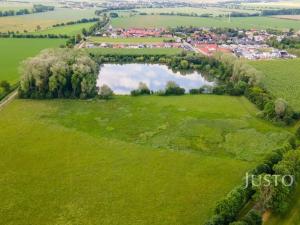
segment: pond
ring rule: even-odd
[[[140,82],[146,83],[150,90],[155,91],[163,90],[165,86],[168,81],[173,81],[177,83],[180,87],[184,88],[187,92],[191,89],[195,88],[199,88],[205,85],[208,86],[214,86],[214,81],[208,81],[204,76],[197,72],[191,72],[183,75],[179,72],[174,72],[165,65],[153,64],[105,64],[101,66],[97,82],[97,88],[105,84],[109,86],[114,92],[116,94],[124,95],[125,94],[130,94],[131,91],[138,88]]]

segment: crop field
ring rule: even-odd
[[[120,224],[137,225],[202,224],[211,215],[215,203],[240,182],[246,171],[254,167],[263,155],[279,145],[289,136],[288,132],[256,117],[257,109],[244,98],[237,97],[205,95],[197,96],[185,96],[176,97],[164,97],[154,96],[142,97],[116,96],[111,101],[47,100],[16,100],[1,110],[0,125],[0,170],[2,179],[0,179],[0,224],[18,224],[21,220],[23,225],[56,224],[100,224],[105,225]]]
[[[19,79],[19,75],[18,71],[20,63],[28,57],[36,55],[41,50],[46,48],[59,47],[60,44],[64,44],[66,40],[60,39],[18,39],[0,38],[0,50],[1,48],[0,55],[0,80],[6,80],[12,83],[16,83]]]
[[[105,55],[116,55],[114,54],[123,55],[172,55],[181,53],[184,50],[180,48],[150,48],[130,49],[124,49],[104,48],[95,48],[93,49],[88,49],[89,52]]]
[[[300,15],[280,15],[278,16],[274,16],[274,18],[278,18],[292,20],[300,20]]]
[[[208,7],[202,8],[182,7],[178,7],[176,8],[146,8],[138,9],[139,12],[144,12],[149,14],[154,13],[154,14],[163,13],[187,13],[208,14],[206,13],[211,14],[215,16],[226,14],[227,14],[230,12],[239,12],[250,13],[254,13],[257,11],[253,10],[249,10],[235,9],[226,8]]]
[[[267,9],[265,8],[272,9],[289,8],[300,8],[300,1],[298,0],[291,0],[287,1],[265,2],[245,3],[242,3],[243,6],[246,6],[259,9]]]
[[[229,18],[207,18],[195,17],[173,16],[167,16],[151,15],[146,16],[137,16],[116,18],[112,20],[112,26],[115,27],[127,28],[130,27],[165,27],[188,26],[213,27],[224,27],[252,29],[253,28],[264,29],[268,28],[281,29],[291,28],[300,29],[300,23],[295,23],[295,21],[275,18],[269,17],[233,17],[229,22]]]
[[[283,98],[289,102],[289,103],[295,110],[300,111],[300,100],[299,102],[300,96],[300,59],[296,59],[292,60],[283,60],[261,61],[251,62],[250,64],[256,68],[264,73],[263,81],[267,89],[273,94],[278,97]]]
[[[62,26],[58,27],[54,27],[35,32],[32,34],[54,34],[58,35],[60,34],[73,36],[72,35],[80,34],[81,33],[83,28],[89,29],[89,28],[96,23],[92,22],[89,22],[91,23],[83,23],[71,25]]]
[[[91,18],[95,17],[94,12],[96,10],[79,10],[58,8],[53,11],[49,12],[39,13],[26,15],[9,17],[0,17],[0,32],[15,31],[23,32],[25,30],[31,32],[36,30],[39,25],[41,29],[45,29],[50,27],[55,24],[65,22],[71,21],[75,21],[84,18]]]
[[[34,6],[30,3],[26,3],[20,2],[17,3],[13,2],[2,2],[1,0],[0,5],[0,11],[12,10],[25,9],[30,9]]]
[[[101,37],[90,37],[89,40],[96,43],[118,43],[122,44],[139,43],[161,43],[167,40],[175,40],[172,38],[154,37],[139,37],[123,38],[119,38]]]

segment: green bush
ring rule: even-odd
[[[253,210],[250,210],[242,220],[246,225],[262,225],[262,217],[261,213],[257,211],[252,209]]]
[[[165,90],[165,95],[181,95],[185,94],[185,89],[180,87],[179,85],[172,81],[168,81],[170,82],[167,82]]]
[[[101,99],[107,99],[105,100],[112,98],[113,94],[114,94],[112,90],[109,86],[105,85],[104,85],[100,87],[99,90],[98,94]]]
[[[131,96],[147,95],[150,95],[151,93],[150,89],[149,89],[145,83],[141,82],[140,81],[138,89],[134,90],[131,91]]]

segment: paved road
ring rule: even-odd
[[[15,91],[14,91],[9,95],[1,101],[0,102],[0,112],[4,107],[4,106],[10,102],[17,96],[18,92],[16,89]]]

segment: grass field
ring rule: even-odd
[[[47,48],[57,47],[61,44],[65,44],[65,40],[61,39],[18,39],[0,38],[0,50],[1,48],[0,55],[0,80],[6,80],[12,83],[16,83],[19,79],[19,75],[18,71],[20,63],[28,57],[36,55],[40,50]]]
[[[85,28],[88,30],[91,26],[95,24],[96,23],[92,22],[90,23],[83,23],[71,25],[62,26],[58,27],[54,27],[42,30],[42,31],[35,32],[32,34],[54,34],[58,35],[60,34],[73,36],[72,35],[80,34],[82,33],[82,29]]]
[[[263,61],[249,62],[253,66],[264,73],[264,77],[263,81],[267,89],[271,91],[271,93],[278,97],[283,98],[289,102],[289,103],[295,110],[300,111],[300,100],[299,102],[300,96],[300,59],[295,59],[293,60],[279,60]]]
[[[97,48],[95,49],[88,49],[89,52],[101,54],[105,55],[110,54],[132,55],[172,55],[181,53],[184,50],[180,48],[155,48],[149,49],[151,48],[130,49],[123,49],[103,48]]]
[[[281,29],[292,28],[296,29],[300,29],[300,23],[295,23],[295,21],[268,17],[251,17],[231,18],[230,22],[227,18],[202,18],[194,17],[172,16],[167,16],[150,15],[146,16],[136,16],[128,17],[116,18],[112,20],[112,27],[121,27],[125,28],[132,27],[165,27],[188,26],[213,27],[227,27],[236,28],[234,27],[249,29],[255,28],[262,29],[268,28]]]
[[[173,40],[172,38],[154,37],[143,37],[125,38],[120,38],[102,37],[90,37],[89,40],[93,42],[100,43],[121,43],[126,44],[135,43],[160,43],[165,41],[166,40]]]
[[[151,225],[188,224],[192,225],[201,224],[211,215],[215,203],[236,185],[240,183],[242,178],[247,170],[254,167],[261,157],[280,143],[288,136],[287,132],[253,116],[258,111],[244,98],[221,96],[204,95],[198,96],[164,97],[155,96],[141,97],[119,96],[110,101],[53,100],[49,101],[15,100],[0,112],[0,170],[1,174],[0,185],[0,224],[18,224],[27,225],[54,224]]]
[[[38,25],[43,29],[48,28],[55,24],[65,22],[71,21],[75,21],[84,18],[91,18],[95,17],[94,10],[90,9],[91,10],[78,10],[63,8],[57,8],[53,11],[49,12],[32,14],[20,16],[6,17],[0,17],[0,32],[15,31],[23,32],[25,30],[31,32],[35,31]]]

